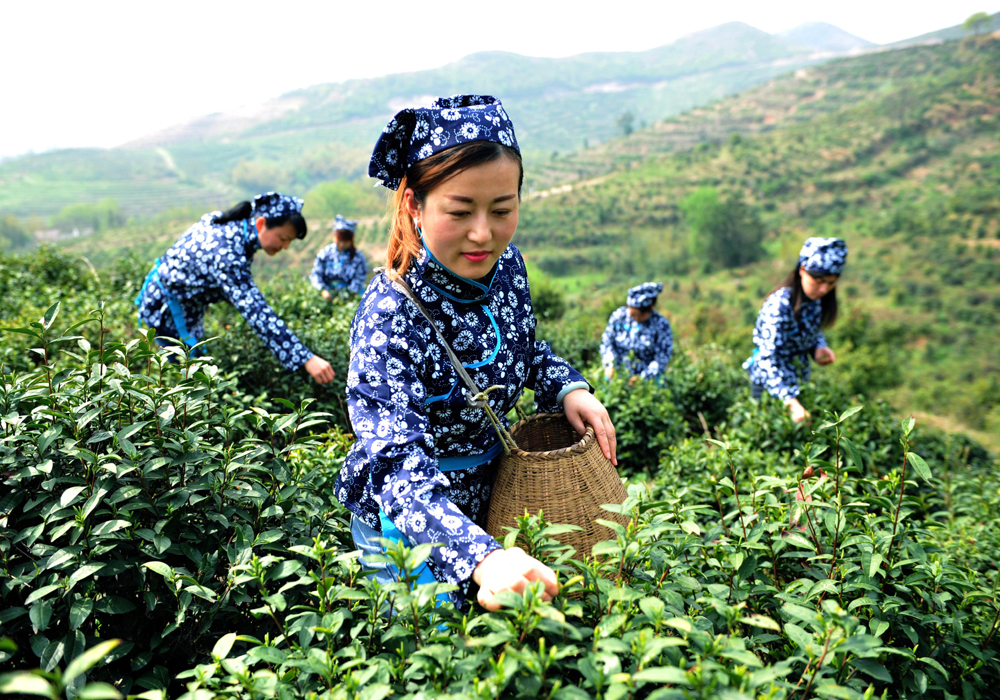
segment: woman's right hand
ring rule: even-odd
[[[305,369],[318,384],[326,384],[332,381],[335,377],[335,373],[329,362],[317,355],[313,355],[304,365]]]
[[[332,295],[328,290],[324,289],[322,290],[321,291],[321,295],[324,300],[328,301],[328,302],[333,300],[333,296]]]
[[[501,604],[494,599],[497,594],[505,590],[522,594],[530,582],[543,581],[545,588],[542,599],[548,601],[559,592],[555,573],[551,568],[526,554],[521,548],[514,547],[506,550],[495,550],[485,557],[477,566],[473,573],[473,580],[479,585],[478,602],[486,609],[492,611],[500,610]]]
[[[791,418],[793,422],[798,423],[804,420],[811,424],[811,414],[802,405],[797,398],[792,398],[787,403]]]

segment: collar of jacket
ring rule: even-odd
[[[255,227],[255,223],[253,219],[248,219],[243,221],[237,234],[243,238],[245,254],[248,260],[253,258],[254,254],[262,247]]]
[[[480,280],[474,280],[457,275],[442,264],[424,244],[423,250],[408,275],[417,277],[439,294],[453,302],[464,303],[481,302],[489,297],[496,275],[502,264],[503,255],[486,276]]]

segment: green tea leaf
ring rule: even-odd
[[[78,676],[85,673],[97,664],[115,648],[121,643],[121,640],[115,639],[100,643],[76,657],[67,667],[63,675],[63,683],[68,686]]]
[[[70,629],[77,629],[82,625],[92,612],[94,605],[94,600],[86,598],[79,598],[71,604],[69,616]]]
[[[914,452],[907,452],[907,460],[922,479],[929,483],[932,476],[929,467],[924,459]]]

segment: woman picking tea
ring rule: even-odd
[[[318,383],[324,384],[334,380],[334,371],[326,360],[311,352],[287,327],[271,308],[253,280],[251,267],[255,253],[262,248],[270,257],[287,249],[293,240],[304,238],[307,232],[306,222],[301,215],[302,200],[270,191],[254,198],[253,203],[243,202],[226,212],[217,211],[205,215],[185,232],[181,237],[152,267],[136,300],[139,322],[156,329],[158,338],[174,338],[193,348],[204,336],[204,316],[210,304],[226,301],[232,304],[283,366],[291,372],[304,367]]]
[[[619,366],[630,376],[630,383],[634,383],[637,378],[656,379],[662,375],[671,359],[673,347],[672,330],[668,319],[658,313],[654,308],[664,285],[659,283],[647,282],[627,290],[627,306],[620,307],[612,313],[603,335],[600,350],[605,377],[610,380]]]
[[[836,285],[845,265],[848,252],[846,243],[842,239],[810,237],[804,244],[795,267],[786,279],[766,299],[756,322],[753,336],[756,347],[752,356],[742,366],[748,370],[754,398],[759,398],[766,391],[786,404],[795,423],[811,417],[799,401],[800,382],[810,380],[810,358],[822,365],[832,364],[836,358],[833,350],[829,348],[821,329],[832,326],[837,316]]]
[[[335,242],[326,246],[317,254],[310,280],[315,288],[319,290],[324,299],[331,301],[335,295],[343,293],[360,294],[364,289],[367,276],[367,263],[365,257],[355,246],[354,240],[357,224],[357,220],[348,220],[338,213],[335,220],[334,227]]]
[[[499,101],[487,96],[466,95],[439,99],[429,108],[401,110],[385,127],[372,154],[369,174],[396,192],[385,270],[374,277],[361,301],[352,326],[347,394],[351,422],[357,438],[338,477],[335,494],[352,512],[352,535],[363,556],[381,553],[378,536],[404,540],[409,546],[438,542],[417,581],[441,581],[459,586],[448,597],[462,607],[472,581],[479,585],[478,599],[486,608],[497,609],[496,593],[522,590],[530,581],[543,581],[547,598],[558,592],[554,571],[517,548],[506,550],[483,529],[502,443],[485,413],[452,366],[446,343],[478,387],[489,388],[485,401],[502,422],[525,388],[533,389],[539,412],[562,412],[581,435],[592,425],[605,456],[616,463],[614,429],[607,412],[582,376],[534,335],[536,327],[524,262],[511,241],[517,227],[523,169],[513,125]],[[388,565],[366,562],[380,581],[398,580],[398,572]]]

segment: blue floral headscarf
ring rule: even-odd
[[[844,240],[837,238],[810,237],[805,242],[800,252],[799,261],[799,266],[812,275],[818,277],[834,274],[840,275],[845,265],[848,252],[847,244]]]
[[[396,191],[410,166],[443,150],[463,143],[475,141],[492,141],[509,147],[520,153],[512,123],[499,100],[487,95],[458,95],[448,98],[437,98],[429,108],[408,108],[401,111],[388,123],[375,146],[369,166],[369,176],[380,180],[385,187]]]
[[[252,204],[253,210],[253,216],[267,219],[288,216],[295,213],[300,213],[304,203],[302,199],[275,192],[269,192],[255,197]]]
[[[652,306],[663,289],[663,284],[657,283],[647,282],[632,288],[628,290],[627,299],[627,306],[639,309],[644,309]]]
[[[350,231],[351,233],[355,233],[358,222],[357,220],[348,220],[338,213],[335,218],[334,227],[334,231],[343,230]]]

